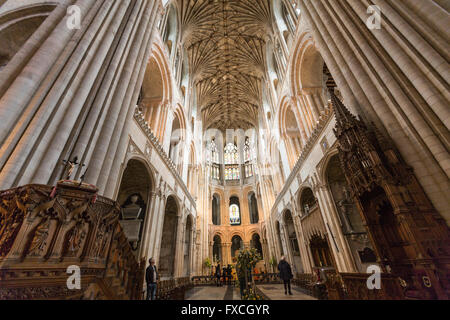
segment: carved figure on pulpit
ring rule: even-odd
[[[41,256],[47,244],[47,239],[49,235],[50,223],[50,219],[48,218],[44,218],[45,220],[40,223],[36,229],[28,251],[30,256]]]
[[[94,244],[94,247],[92,252],[92,256],[95,258],[101,258],[103,257],[107,241],[108,236],[107,238],[106,232],[107,226],[103,223],[98,228]]]
[[[350,193],[345,186],[342,188],[343,199],[337,202],[338,205],[342,214],[343,222],[345,226],[345,230],[346,230],[350,233],[354,233],[354,229],[351,223],[350,218],[351,212],[352,214],[353,203],[351,199]]]
[[[86,236],[86,232],[83,229],[83,224],[79,221],[74,228],[70,231],[70,234],[68,240],[68,255],[71,256],[76,256]]]
[[[3,257],[7,255],[9,251],[22,224],[23,220],[23,215],[19,214],[20,213],[14,211],[7,215],[5,219],[1,219],[4,221],[1,227],[0,232],[0,257]]]

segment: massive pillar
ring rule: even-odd
[[[356,111],[363,117],[386,130],[409,165],[414,168],[416,175],[435,207],[449,224],[450,218],[450,200],[448,196],[450,189],[450,156],[448,151],[450,144],[449,122],[450,110],[448,106],[449,96],[447,87],[448,77],[447,66],[449,48],[446,28],[443,23],[449,13],[433,1],[407,1],[355,0],[341,1],[337,0],[323,1],[306,0],[300,2],[302,13],[311,29],[318,48],[343,95],[347,106]],[[378,5],[382,12],[381,29],[369,29],[367,23],[371,14],[367,13],[368,5]]]
[[[87,165],[70,178],[79,178],[88,167],[85,181],[98,186],[101,194],[113,195],[115,184],[110,182],[117,179],[126,150],[129,126],[136,104],[151,46],[153,35],[160,11],[160,1],[137,0],[112,1],[102,0],[70,1],[61,1],[53,11],[2,71],[0,83],[0,114],[4,128],[0,134],[0,190],[29,183],[53,184],[63,176],[62,160],[73,159],[76,155],[79,161]],[[66,12],[68,5],[78,5],[81,16],[81,29],[68,28]]]

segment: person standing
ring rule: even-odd
[[[291,280],[293,276],[290,264],[286,261],[285,257],[283,256],[278,266],[279,274],[280,278],[282,279],[284,283],[285,293],[287,295],[289,291],[289,295],[292,295],[291,288]]]
[[[149,261],[150,265],[147,267],[146,272],[147,293],[147,300],[156,300],[157,284],[158,279],[158,275],[157,268],[155,264],[155,261],[152,257]]]
[[[221,275],[221,268],[219,263],[216,267],[215,274],[217,282],[217,287],[221,286],[221,279],[220,281]]]

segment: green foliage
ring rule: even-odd
[[[255,248],[250,248],[252,249],[244,249],[240,251],[238,256],[237,259],[236,270],[243,272],[248,270],[252,270],[261,259],[261,257],[258,252]]]
[[[251,288],[247,289],[249,290],[244,290],[244,291],[243,295],[242,300],[263,300],[263,298],[259,295]]]
[[[210,257],[206,258],[204,262],[204,266],[208,268],[211,268],[212,264],[211,260],[208,258]]]
[[[269,262],[270,265],[275,267],[277,265],[277,261],[275,257],[272,257]]]

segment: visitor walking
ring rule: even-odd
[[[282,279],[284,283],[285,292],[286,296],[287,294],[292,295],[291,288],[291,280],[293,276],[290,264],[286,261],[285,257],[283,256],[278,266],[279,274],[280,278]]]
[[[215,276],[216,276],[217,284],[218,287],[221,286],[221,268],[219,263],[216,267]]]

